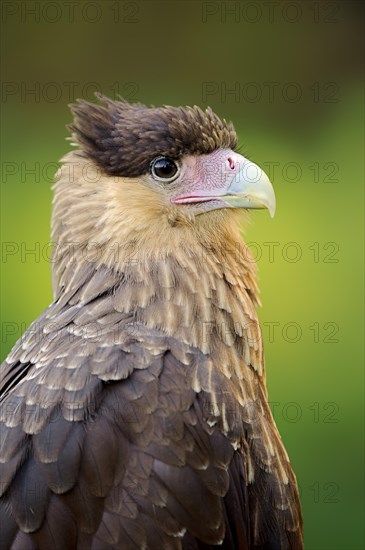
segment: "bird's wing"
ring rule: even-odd
[[[84,287],[81,297],[74,293],[63,302],[56,302],[27,330],[1,368],[1,515],[0,520],[2,547],[15,550],[56,548],[131,549],[193,549],[215,547],[230,549],[263,548],[301,548],[299,509],[294,480],[285,456],[277,454],[277,434],[271,431],[270,421],[260,402],[266,400],[257,383],[256,401],[248,409],[235,399],[237,381],[224,376],[201,351],[136,322],[113,308],[113,291],[101,289],[87,292]]]

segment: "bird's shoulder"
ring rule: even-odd
[[[119,538],[129,530],[136,547],[160,548],[154,539],[171,541],[187,529],[208,541],[216,542],[222,538],[224,527],[220,498],[229,490],[228,467],[234,453],[234,446],[217,427],[219,402],[210,395],[213,387],[226,402],[230,392],[218,370],[215,375],[211,360],[192,346],[138,323],[129,316],[111,309],[112,294],[108,292],[79,307],[78,303],[65,307],[55,302],[31,325],[6,359],[1,369],[1,459],[3,464],[1,490],[7,525],[5,541],[23,537],[22,531],[34,533],[32,541],[39,539],[44,548],[49,535],[57,536],[57,518],[64,515],[66,534],[76,546],[89,533],[98,531],[99,543],[105,545],[110,523],[120,522],[115,547],[121,544]],[[244,435],[235,433],[237,422],[231,427],[233,440]],[[169,525],[167,533],[156,526],[161,522]],[[136,517],[139,527],[135,530],[132,525]]]
[[[249,353],[241,357],[244,376],[236,369],[225,370],[220,362],[226,360],[231,346],[235,362],[241,350],[218,336],[216,350],[225,349],[224,354],[206,353],[181,339],[167,334],[160,328],[149,327],[135,316],[115,307],[116,287],[96,280],[51,305],[28,329],[7,358],[1,370],[1,446],[3,507],[7,528],[4,539],[25,546],[30,542],[25,533],[31,533],[32,543],[42,548],[50,547],[52,539],[69,540],[72,547],[95,544],[101,547],[121,548],[128,539],[130,548],[199,548],[199,544],[225,544],[227,548],[245,548],[270,542],[290,548],[290,536],[296,539],[300,523],[298,515],[294,479],[268,410],[265,393],[256,370],[249,363]],[[264,525],[257,536],[254,528]]]

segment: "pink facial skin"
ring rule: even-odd
[[[221,149],[207,155],[192,156],[186,156],[183,160],[181,166],[181,172],[178,178],[174,183],[180,183],[177,195],[171,197],[171,202],[175,204],[182,204],[203,202],[215,200],[226,194],[234,176],[239,174],[245,158],[229,149]]]
[[[257,208],[267,208],[273,217],[275,210],[275,194],[268,177],[256,164],[230,149],[218,149],[212,153],[204,155],[187,155],[176,161],[169,159],[177,165],[176,175],[170,178],[156,177],[152,171],[148,178],[149,185],[158,185],[165,195],[168,202],[194,215],[202,214],[211,210],[226,208],[242,208],[246,209]]]

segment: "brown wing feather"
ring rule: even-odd
[[[115,285],[115,277],[105,271],[109,286],[98,273],[95,281],[85,276],[83,288],[57,300],[26,333],[2,367],[4,386],[1,402],[2,442],[0,457],[3,464],[1,512],[6,548],[58,548],[169,549],[222,548],[227,549],[302,548],[300,511],[295,481],[266,402],[266,395],[254,365],[258,352],[243,337],[236,342],[234,353],[249,357],[243,377],[223,337],[215,333],[215,353],[222,363],[216,364],[197,347],[184,343],[185,337],[174,338],[164,329],[151,327],[148,309],[137,311],[132,324],[130,313],[121,307],[123,294],[129,290]],[[212,302],[217,301],[214,313],[226,322],[230,314],[222,310],[223,289],[219,294],[212,292]],[[112,300],[117,315],[104,320]],[[103,288],[103,295],[98,294],[95,288]],[[184,326],[177,329],[187,334]]]

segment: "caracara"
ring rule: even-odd
[[[65,156],[57,176],[52,224],[54,300],[19,340],[1,368],[1,537],[1,548],[14,550],[87,549],[97,550],[302,549],[302,523],[297,483],[268,404],[261,333],[255,308],[259,303],[254,263],[240,236],[240,224],[247,208],[268,208],[273,215],[276,200],[269,179],[257,166],[237,153],[237,137],[234,127],[208,109],[173,107],[152,108],[100,96],[98,105],[80,100],[73,106],[72,141],[78,148]]]

